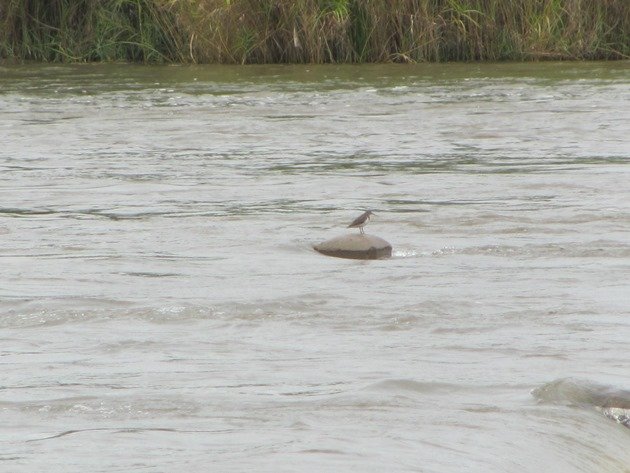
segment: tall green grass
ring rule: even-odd
[[[243,63],[404,62],[437,61],[571,59],[630,59],[630,0],[0,0],[0,57],[25,60],[73,62],[91,61]]]
[[[118,60],[147,62],[170,61],[181,59],[177,56],[182,49],[180,32],[174,29],[175,20],[161,4],[153,0],[0,0],[0,57],[44,61],[66,62],[87,61],[109,61]]]

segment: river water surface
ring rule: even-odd
[[[628,62],[476,65],[277,67],[2,66],[0,74],[0,471],[13,472],[228,472],[630,472],[630,430],[564,390],[541,400],[531,393],[542,386],[605,385],[617,390],[630,390],[630,68]],[[335,259],[316,254],[311,245],[349,231],[345,226],[367,207],[377,212],[366,231],[386,239],[395,247],[392,259],[373,261]]]

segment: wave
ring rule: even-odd
[[[624,390],[583,380],[568,378],[553,381],[533,390],[531,394],[541,402],[594,409],[613,421],[630,428],[630,390]]]

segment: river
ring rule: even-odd
[[[630,472],[630,430],[570,393],[539,399],[531,391],[568,382],[630,390],[630,63],[553,63],[332,66],[262,66],[0,65],[0,471],[16,473],[224,471],[237,472]],[[391,260],[365,261],[330,258],[314,252],[311,245],[352,230],[345,226],[367,208],[376,212],[365,232],[384,238],[394,246]]]

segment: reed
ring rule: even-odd
[[[27,60],[72,62],[80,61],[187,62],[214,63],[285,63],[386,62],[571,59],[630,59],[630,2],[626,0],[207,0],[0,0],[0,57]]]
[[[175,61],[182,47],[178,41],[180,32],[173,30],[174,20],[160,4],[152,0],[0,0],[0,57],[32,60],[61,62],[122,60],[136,62]]]

